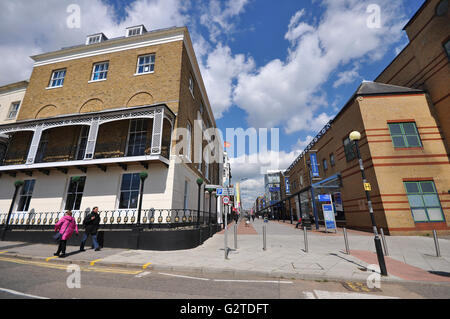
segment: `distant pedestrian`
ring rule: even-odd
[[[97,241],[97,232],[99,227],[100,221],[100,217],[98,213],[98,207],[94,207],[91,213],[86,216],[83,222],[83,224],[85,227],[85,231],[83,236],[82,239],[80,247],[80,251],[85,251],[84,247],[87,239],[89,235],[91,235],[95,251],[99,251],[100,249],[99,245]]]
[[[72,211],[68,210],[65,214],[55,225],[55,230],[59,233],[55,235],[55,239],[59,241],[59,245],[57,251],[54,255],[62,258],[66,257],[66,247],[67,241],[72,235],[75,230],[78,236],[78,229],[77,224],[75,220],[72,216]]]
[[[299,224],[300,226],[302,222],[302,218],[300,217],[298,220],[297,224],[296,224],[295,228],[298,228]]]
[[[253,223],[255,219],[255,215],[253,213],[252,218]]]

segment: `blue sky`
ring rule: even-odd
[[[265,154],[247,154],[271,159],[281,169],[285,169],[323,126],[334,116],[354,92],[362,80],[373,80],[408,42],[403,27],[425,0],[283,0],[279,1],[259,0],[215,0],[203,1],[189,0],[51,0],[45,1],[5,0],[0,2],[0,30],[9,30],[0,37],[0,85],[29,78],[32,68],[31,55],[56,50],[62,47],[84,43],[86,35],[102,31],[109,37],[122,36],[127,26],[143,24],[150,30],[175,26],[188,26],[218,127],[224,132],[228,128],[279,128],[280,137],[279,150]],[[245,154],[235,154],[232,167],[234,180],[249,178],[242,185],[243,197],[247,205],[264,189],[258,163],[247,161]],[[67,28],[68,7],[71,3],[80,6],[81,22],[79,28]],[[367,12],[368,7],[375,4],[380,10],[380,26],[370,29],[367,20],[372,12]]]

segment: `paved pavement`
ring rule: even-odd
[[[78,252],[78,247],[68,247],[69,256],[64,259],[53,258],[53,253],[56,249],[56,245],[48,245],[11,242],[0,242],[0,258],[13,256],[33,258],[50,263],[69,263],[102,265],[111,266],[117,265],[134,268],[162,271],[171,271],[198,274],[226,274],[230,277],[243,279],[253,276],[269,278],[328,280],[351,280],[364,282],[373,274],[366,269],[371,264],[377,262],[369,257],[375,253],[373,237],[366,233],[349,231],[349,244],[352,254],[346,255],[343,234],[325,234],[321,232],[308,232],[308,252],[304,251],[304,230],[296,229],[289,223],[271,221],[267,225],[267,251],[262,250],[262,220],[255,220],[249,228],[240,223],[238,230],[238,249],[229,251],[228,259],[224,259],[224,235],[218,233],[197,248],[179,251],[148,251],[105,248],[98,253],[90,249],[82,253]],[[398,282],[411,281],[432,282],[447,285],[450,274],[450,239],[440,239],[441,258],[435,257],[434,239],[425,237],[388,237],[386,239],[390,255],[387,259],[389,277],[382,277],[381,280]],[[228,234],[228,248],[234,248],[232,228]]]

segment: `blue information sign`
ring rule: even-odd
[[[310,153],[311,170],[313,178],[314,177],[319,177],[319,170],[317,161],[317,157],[315,153]]]
[[[289,179],[288,177],[285,177],[286,193],[286,194],[290,194],[290,190]]]
[[[326,195],[318,195],[318,198],[319,202],[331,202],[331,196],[328,194],[324,194]]]
[[[334,212],[333,205],[329,204],[323,204],[322,206],[325,224],[326,230],[333,229],[337,230],[336,229],[336,225]]]

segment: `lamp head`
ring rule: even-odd
[[[196,180],[196,181],[199,186],[203,184],[203,179],[199,178]]]
[[[24,183],[25,182],[21,180],[17,180],[16,182],[15,180],[15,184],[14,182],[15,187],[19,187],[23,185]]]
[[[211,194],[214,190],[213,188],[208,188],[207,191],[208,192]]]
[[[139,175],[142,180],[144,180],[148,177],[148,173],[144,171],[141,171]]]
[[[359,141],[361,138],[361,133],[357,131],[354,131],[350,133],[349,138],[352,141]]]

